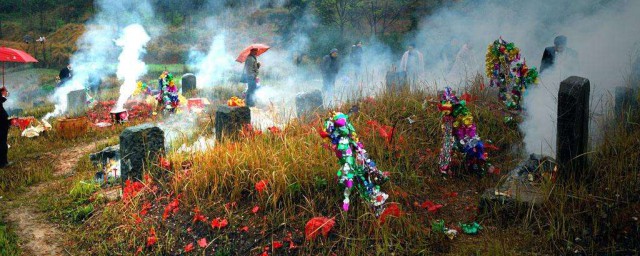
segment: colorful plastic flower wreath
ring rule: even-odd
[[[446,87],[440,99],[442,101],[437,105],[442,114],[443,143],[439,158],[439,162],[440,172],[444,174],[451,174],[450,169],[454,150],[463,154],[466,168],[472,171],[484,173],[486,167],[491,164],[486,163],[487,157],[483,143],[476,131],[476,125],[473,120],[473,116],[467,107],[465,101],[457,98],[450,87]]]
[[[524,60],[521,61],[520,50],[513,42],[507,42],[500,38],[488,46],[486,57],[486,74],[490,81],[490,86],[495,86],[499,88],[499,99],[504,102],[507,108],[518,110],[522,109],[522,98],[526,90],[529,86],[538,82],[538,73],[535,67],[530,69]]]
[[[178,92],[178,89],[174,81],[173,75],[167,71],[164,71],[161,75],[159,79],[159,87],[161,91],[157,98],[160,103],[164,104],[166,109],[171,110],[175,110],[179,106],[180,102],[180,96]]]
[[[332,112],[331,117],[326,120],[324,124],[324,130],[320,132],[321,136],[331,142],[334,151],[341,167],[337,172],[338,181],[345,186],[344,193],[344,198],[342,207],[344,211],[348,211],[350,203],[350,196],[354,186],[360,195],[378,215],[384,210],[383,205],[388,197],[388,195],[380,190],[380,186],[388,180],[388,174],[381,171],[377,168],[375,162],[369,158],[362,142],[360,142],[353,126],[349,121],[348,115],[338,112]]]

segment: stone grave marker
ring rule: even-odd
[[[183,75],[181,80],[182,82],[182,93],[185,94],[186,94],[196,89],[197,88],[196,85],[197,85],[196,81],[196,77],[194,74],[190,73],[187,73]]]
[[[67,113],[72,116],[74,116],[83,113],[86,108],[86,103],[87,99],[85,90],[81,90],[77,90],[69,92],[67,96]]]
[[[148,164],[157,162],[158,156],[164,152],[164,131],[158,127],[151,124],[143,124],[127,128],[120,134],[121,175],[123,180],[130,179],[142,179],[143,168],[147,168]]]
[[[558,95],[557,129],[556,148],[556,156],[559,166],[559,177],[561,181],[577,181],[583,179],[585,169],[587,165],[587,155],[589,131],[589,106],[590,84],[589,80],[585,78],[572,76],[561,82]]]
[[[236,137],[238,133],[242,130],[243,126],[251,123],[251,115],[250,108],[246,106],[242,107],[230,107],[226,105],[219,105],[216,111],[214,124],[216,136],[216,140],[221,140],[223,137],[228,138],[232,138]]]

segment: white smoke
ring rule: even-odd
[[[197,86],[199,89],[206,88],[210,88],[225,80],[225,75],[230,71],[235,62],[233,57],[227,52],[225,44],[226,34],[223,32],[214,37],[207,54],[205,55],[200,52],[192,51],[190,53],[189,63],[196,68]]]
[[[120,88],[120,95],[115,106],[115,110],[121,110],[126,102],[136,89],[137,85],[137,80],[140,76],[145,74],[147,70],[145,63],[141,60],[141,56],[145,51],[145,45],[149,42],[150,38],[143,27],[139,24],[133,24],[124,28],[122,35],[115,43],[122,48],[122,52],[118,58],[119,62],[117,69],[117,77],[120,79],[124,79],[124,81]]]
[[[640,1],[602,1],[596,0],[574,1],[541,0],[537,1],[464,1],[439,10],[422,21],[420,29],[413,41],[424,54],[428,74],[427,79],[454,86],[463,85],[461,75],[449,77],[451,60],[446,57],[448,51],[458,52],[462,44],[467,44],[471,49],[470,62],[479,62],[476,68],[467,73],[484,73],[484,62],[487,46],[501,35],[505,40],[513,42],[521,49],[521,53],[530,67],[539,67],[544,48],[553,45],[553,39],[558,35],[565,35],[568,39],[568,46],[578,53],[578,63],[570,63],[545,72],[541,77],[541,84],[530,89],[525,96],[526,120],[520,127],[525,134],[526,148],[528,152],[555,155],[555,142],[557,103],[556,99],[560,82],[571,75],[577,75],[587,78],[591,81],[592,111],[596,109],[604,95],[615,87],[624,85],[630,61],[640,39],[640,27],[629,24],[640,24]]]
[[[96,15],[84,25],[86,29],[84,33],[78,40],[76,44],[78,49],[69,60],[72,66],[72,77],[69,81],[57,88],[54,94],[51,98],[55,105],[55,110],[45,116],[45,119],[63,115],[67,112],[67,94],[72,91],[85,89],[89,81],[96,78],[101,79],[109,75],[114,74],[117,61],[118,49],[112,41],[118,36],[118,30],[125,26],[135,23],[144,24],[152,24],[156,27],[162,27],[161,23],[153,18],[154,12],[152,5],[146,0],[133,1],[121,0],[95,0]]]

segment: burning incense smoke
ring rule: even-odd
[[[147,72],[146,64],[141,59],[141,55],[146,52],[145,47],[150,38],[143,27],[138,24],[133,24],[124,28],[122,35],[116,42],[116,45],[122,47],[122,52],[118,58],[119,62],[117,70],[117,77],[120,79],[124,79],[124,83],[120,86],[120,95],[115,106],[115,110],[122,110],[125,103],[133,93],[137,86],[136,82],[139,77]]]

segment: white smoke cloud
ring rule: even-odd
[[[135,91],[137,86],[137,81],[140,76],[145,74],[147,70],[145,63],[141,60],[141,56],[145,51],[145,45],[149,42],[150,38],[143,27],[139,24],[132,24],[123,29],[122,35],[115,43],[122,48],[122,52],[118,58],[119,62],[117,69],[117,77],[120,79],[124,79],[124,81],[120,88],[120,95],[115,106],[115,110],[120,110]]]
[[[199,89],[206,88],[210,88],[225,80],[225,77],[232,68],[235,62],[233,57],[227,52],[225,44],[226,34],[223,32],[215,36],[206,55],[200,52],[194,51],[190,51],[190,59],[188,63],[196,68],[197,86]]]
[[[152,5],[146,0],[133,1],[121,0],[99,0],[95,2],[96,11],[96,15],[84,25],[86,30],[77,42],[78,49],[70,59],[73,75],[72,79],[64,84],[56,90],[51,98],[55,105],[55,110],[45,116],[45,119],[63,115],[67,112],[67,96],[69,92],[76,90],[81,90],[85,88],[90,80],[96,78],[103,78],[111,74],[114,74],[119,50],[113,42],[119,33],[120,29],[130,24],[137,23],[144,25],[151,24],[158,28],[164,26],[158,21],[153,19],[154,13]],[[152,38],[162,32],[155,33],[151,32]],[[157,29],[154,31],[162,31],[162,29]]]
[[[456,53],[464,42],[471,48],[470,62],[479,62],[476,68],[467,71],[484,74],[484,62],[487,45],[501,36],[508,41],[514,42],[520,49],[529,66],[539,67],[544,48],[553,45],[554,36],[565,35],[568,39],[568,47],[574,49],[578,55],[578,61],[546,72],[541,76],[541,84],[529,90],[525,97],[526,119],[521,128],[525,135],[526,148],[527,152],[555,155],[555,142],[557,103],[556,99],[560,81],[572,75],[582,76],[591,80],[592,111],[602,104],[597,104],[600,99],[616,86],[624,85],[630,61],[640,39],[640,27],[629,24],[640,24],[640,1],[602,1],[598,0],[570,1],[542,0],[540,1],[466,1],[441,9],[423,20],[420,29],[413,40],[425,56],[428,78],[442,84],[455,86],[460,85],[461,76],[448,76],[450,72],[450,64],[444,56],[451,49]]]

